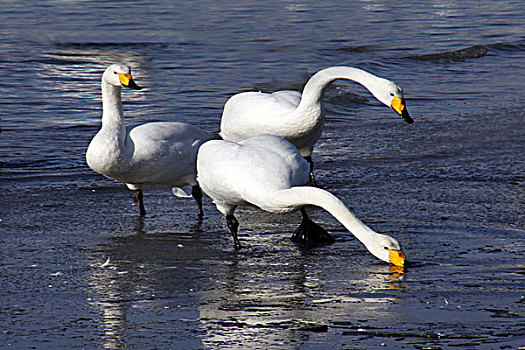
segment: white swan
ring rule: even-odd
[[[310,175],[313,182],[313,163],[311,157],[314,145],[321,136],[324,119],[324,110],[322,102],[323,94],[328,84],[338,79],[346,79],[354,81],[364,86],[381,102],[390,107],[400,115],[402,119],[411,124],[413,120],[407,110],[402,89],[394,83],[357,68],[339,66],[324,69],[313,75],[306,84],[302,94],[296,91],[285,90],[273,93],[245,92],[232,96],[225,104],[222,116],[220,135],[223,140],[238,142],[253,136],[263,134],[277,135],[285,138],[297,147],[299,151],[310,164]]]
[[[233,236],[236,249],[241,247],[237,236],[238,223],[234,215],[235,208],[240,205],[252,204],[266,211],[277,213],[289,213],[300,209],[304,217],[301,225],[291,238],[295,240],[320,240],[326,242],[334,241],[328,234],[308,218],[303,206],[312,205],[322,207],[330,213],[361,241],[372,254],[383,261],[399,266],[404,266],[405,257],[398,242],[392,237],[374,232],[351,213],[339,199],[325,190],[305,185],[309,180],[309,165],[293,145],[281,137],[266,135],[259,135],[237,143],[220,140],[212,140],[205,143],[200,148],[197,159],[197,177],[202,190],[212,198],[218,210],[226,216],[227,224]]]
[[[153,122],[131,127],[125,127],[121,98],[121,85],[137,90],[141,89],[132,79],[130,67],[115,64],[108,67],[102,75],[102,100],[103,108],[101,128],[92,140],[87,150],[86,157],[87,163],[91,169],[114,180],[126,183],[127,187],[134,192],[133,197],[138,206],[141,215],[145,215],[143,200],[142,186],[148,184],[175,187],[187,185],[192,185],[192,195],[198,203],[200,216],[202,216],[202,192],[196,181],[196,157],[198,149],[203,142],[212,138],[209,133],[189,124],[176,122]]]

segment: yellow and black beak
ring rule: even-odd
[[[400,98],[394,95],[391,106],[401,117],[404,121],[410,124],[414,123],[414,121],[410,116],[407,110],[404,98]]]
[[[403,267],[405,267],[406,256],[405,255],[401,250],[397,250],[389,249],[389,259],[392,264],[396,266]]]
[[[131,75],[131,74],[116,73],[119,75],[119,78],[122,85],[135,90],[141,90],[142,88],[135,83]]]

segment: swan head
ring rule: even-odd
[[[376,89],[371,90],[374,96],[380,101],[386,105],[390,107],[407,123],[412,124],[414,121],[409,114],[406,107],[406,103],[403,92],[402,88],[397,85],[391,81],[385,79],[379,78],[379,84],[376,85]]]
[[[387,235],[378,234],[373,241],[367,244],[366,245],[369,251],[375,256],[381,260],[388,262],[396,266],[403,267],[405,266],[406,257],[402,250],[399,242],[395,239]]]
[[[102,79],[107,83],[114,86],[119,86],[117,87],[124,86],[136,90],[141,90],[142,88],[135,83],[131,75],[131,69],[130,67],[118,64],[111,64],[105,71]]]

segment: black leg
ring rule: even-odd
[[[312,247],[320,246],[326,243],[331,243],[336,242],[329,233],[320,226],[311,220],[309,218],[304,207],[300,209],[302,216],[302,221],[291,237],[292,241],[296,242],[309,248]]]
[[[233,214],[231,214],[226,216],[227,225],[229,229],[233,236],[235,249],[240,249],[241,247],[240,243],[238,239],[237,234],[239,224],[237,220]]]
[[[133,198],[136,204],[138,205],[140,214],[142,216],[146,215],[146,213],[143,202],[143,193],[141,189],[135,189],[137,190],[133,190]]]
[[[317,185],[313,171],[314,167],[313,161],[311,156],[305,156],[304,159],[309,163],[310,167],[310,182],[313,186],[317,186]]]
[[[192,196],[196,201],[198,205],[198,213],[200,219],[203,215],[203,211],[202,202],[203,195],[202,191],[199,186],[200,185],[194,185],[196,186],[192,186]]]

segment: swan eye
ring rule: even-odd
[[[385,250],[389,250],[389,248],[385,246],[384,248]]]
[[[394,93],[390,93],[390,96],[395,96]]]
[[[118,74],[115,70],[114,73],[116,76]]]

